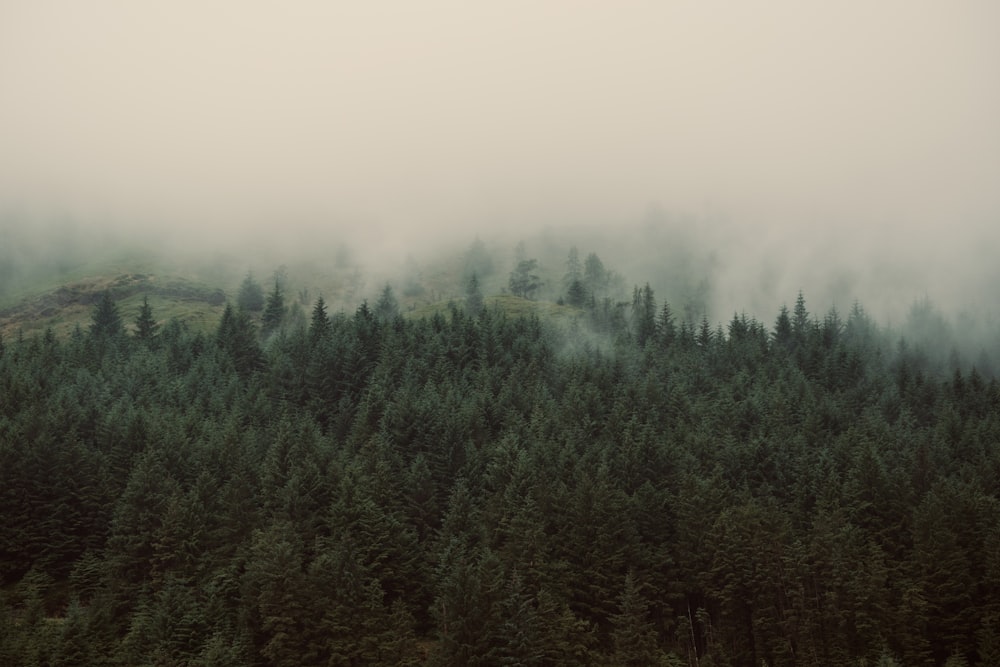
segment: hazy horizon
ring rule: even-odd
[[[242,237],[278,237],[290,250],[327,237],[366,247],[370,257],[429,252],[435,245],[464,244],[478,234],[512,241],[553,229],[621,231],[621,251],[668,252],[643,239],[674,239],[656,226],[682,231],[688,247],[712,260],[716,309],[764,308],[803,289],[826,307],[827,294],[849,294],[867,301],[929,297],[995,308],[1000,206],[1000,5],[984,0],[861,3],[763,2],[487,3],[313,2],[42,3],[12,0],[0,3],[0,206],[7,225],[69,217],[89,229],[137,230],[184,244],[220,245]]]

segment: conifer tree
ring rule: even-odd
[[[139,310],[135,323],[135,337],[140,340],[151,341],[156,334],[156,330],[159,326],[153,316],[152,309],[148,303],[148,298],[144,296],[142,305]]]
[[[323,297],[319,296],[314,306],[312,313],[309,332],[310,340],[314,343],[321,341],[329,336],[331,331],[331,323],[326,311],[326,306]]]
[[[373,309],[373,314],[378,321],[385,323],[390,322],[400,315],[399,303],[390,284],[386,283]]]
[[[574,279],[569,285],[567,289],[566,299],[566,303],[577,308],[582,308],[587,304],[588,300],[587,290],[581,279]]]
[[[656,326],[658,332],[661,340],[664,346],[669,346],[673,344],[677,337],[677,329],[671,306],[664,300]]]
[[[99,339],[114,339],[119,337],[125,332],[117,304],[112,299],[110,292],[106,290],[102,295],[95,307],[92,314],[92,322],[90,329],[92,336]]]
[[[567,261],[567,271],[563,279],[563,284],[566,291],[566,303],[575,307],[583,307],[587,301],[587,290],[583,280],[583,269],[576,246],[570,249]]]
[[[509,288],[512,294],[528,299],[531,299],[536,291],[541,287],[542,283],[541,278],[537,275],[538,265],[537,259],[523,259],[518,261],[513,272],[510,275],[509,284]]]
[[[568,288],[573,282],[582,280],[582,267],[577,249],[574,245],[569,252],[566,265],[567,271],[563,280],[564,286]]]
[[[468,282],[466,290],[465,309],[468,314],[473,317],[477,316],[481,313],[484,306],[483,295],[480,287],[477,273],[473,272]]]
[[[802,343],[807,335],[810,325],[809,314],[806,308],[803,293],[800,291],[797,296],[792,319],[792,330],[797,342]]]
[[[254,325],[247,313],[241,309],[236,311],[228,303],[219,324],[216,334],[216,344],[230,355],[237,370],[240,374],[245,375],[262,368],[264,363],[263,353],[258,343]]]
[[[713,332],[709,323],[707,316],[703,316],[698,331],[696,338],[696,343],[703,349],[708,349],[717,338],[715,332]]]
[[[542,633],[542,625],[531,595],[525,590],[520,576],[516,570],[512,574],[498,603],[498,614],[501,624],[501,636],[505,639],[499,651],[501,664],[522,665],[542,665],[545,654],[545,638]]]
[[[633,292],[632,315],[632,326],[636,341],[640,347],[644,347],[654,336],[656,332],[656,305],[652,288],[647,282],[643,288],[635,287]]]
[[[238,306],[243,310],[251,312],[259,312],[264,308],[265,302],[265,298],[262,287],[253,277],[252,273],[249,271],[239,288],[237,299]]]
[[[286,312],[284,301],[283,289],[279,280],[275,280],[274,289],[267,295],[266,304],[262,317],[261,324],[262,333],[265,337],[275,332],[281,325],[284,319]]]
[[[782,305],[775,323],[773,335],[774,342],[778,348],[786,351],[791,348],[793,339],[793,330],[791,321],[787,307]]]
[[[587,257],[584,263],[583,283],[588,293],[595,298],[605,296],[605,291],[608,285],[608,272],[603,263],[596,253],[590,253]]]
[[[657,660],[656,633],[647,615],[648,604],[642,595],[633,571],[629,570],[625,579],[624,587],[619,598],[618,613],[611,618],[613,626],[612,638],[615,664],[636,667],[655,664]]]

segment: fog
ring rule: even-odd
[[[734,309],[771,315],[802,288],[819,309],[834,301],[844,312],[856,298],[890,315],[924,295],[940,303],[998,310],[996,252],[1000,238],[1000,4],[989,0],[802,1],[544,2],[324,2],[230,1],[149,3],[0,1],[0,210],[7,240],[13,227],[69,220],[89,233],[127,230],[191,248],[219,247],[253,238],[289,251],[348,241],[374,263],[466,244],[479,233],[501,246],[556,230],[595,239],[592,251],[638,261],[622,270],[634,283],[658,279],[643,273],[682,253],[699,270],[711,270],[712,316],[725,320]]]

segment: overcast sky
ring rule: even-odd
[[[889,243],[917,247],[916,258],[946,246],[949,258],[996,236],[1000,212],[1000,4],[994,0],[719,0],[603,1],[218,1],[0,0],[0,209],[74,215],[85,219],[205,230],[278,224],[285,232],[319,224],[349,231],[513,227],[578,221],[613,224],[640,217],[649,206],[693,212],[715,211],[763,248],[803,239],[842,239],[847,229],[870,249]]]

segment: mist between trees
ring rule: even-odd
[[[859,304],[815,312],[801,291],[765,321],[740,313],[719,324],[710,319],[706,282],[674,285],[685,297],[672,302],[650,284],[630,284],[606,251],[592,250],[580,245],[514,244],[506,255],[479,239],[453,256],[448,282],[430,278],[434,264],[407,263],[411,282],[377,281],[371,296],[306,294],[294,266],[232,275],[233,295],[213,329],[195,331],[178,318],[161,321],[147,300],[128,313],[105,291],[70,335],[5,336],[0,344],[0,653],[3,664],[309,665],[314,664],[736,665],[995,664],[1000,660],[1000,420],[1000,392],[991,348],[975,359],[949,348],[956,332],[929,302],[918,302],[902,325],[880,326]]]

